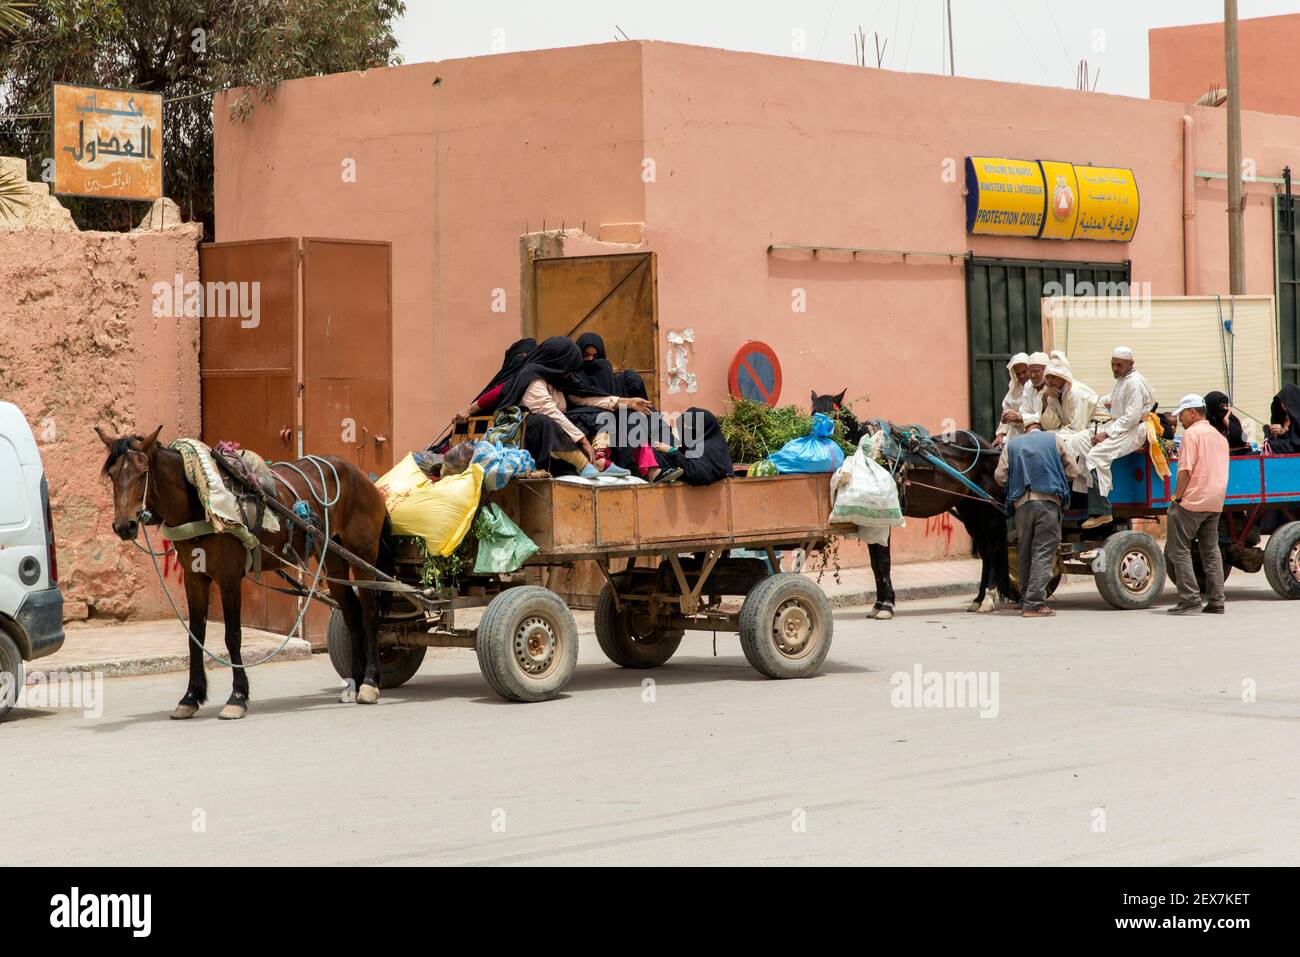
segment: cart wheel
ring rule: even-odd
[[[1163,588],[1166,579],[1165,564],[1160,547],[1152,537],[1144,533],[1127,530],[1113,533],[1105,541],[1102,547],[1102,570],[1093,574],[1099,593],[1113,607],[1123,610],[1137,610],[1149,607],[1156,600]]]
[[[759,672],[770,678],[810,677],[818,671],[828,652],[832,640],[833,624],[831,605],[823,591],[811,580],[799,574],[780,573],[760,581],[746,596],[740,612],[739,627],[741,647],[748,662]]]
[[[25,679],[24,664],[19,648],[4,630],[0,628],[0,719],[4,718],[15,705]]]
[[[380,688],[387,689],[399,687],[413,677],[423,662],[427,649],[423,647],[404,648],[400,647],[380,648]],[[340,609],[332,609],[327,628],[327,645],[330,661],[339,676],[345,680],[352,678],[352,662],[351,639]]]
[[[578,647],[577,627],[570,610],[558,594],[538,586],[519,586],[503,591],[493,599],[483,614],[476,634],[476,649],[481,672],[493,689],[507,700],[530,702],[548,700],[560,694],[575,672]]]
[[[1197,549],[1193,545],[1192,556],[1193,568],[1199,592],[1204,595],[1206,591],[1206,583],[1204,567]],[[1224,581],[1228,579],[1233,567],[1230,562],[1230,552],[1228,546],[1220,543],[1219,547]],[[1173,564],[1165,553],[1165,564],[1168,581],[1176,584],[1176,577]]]
[[[633,614],[626,605],[621,612],[615,608],[613,589],[606,583],[597,596],[594,615],[594,626],[600,648],[611,662],[621,667],[643,669],[661,666],[669,660],[679,647],[683,633],[652,629],[643,615]]]
[[[1019,603],[1022,599],[1018,577],[1018,554],[1016,545],[1012,544],[1008,551],[1008,581],[1011,587],[1011,591],[1003,597],[1008,601],[1014,603]],[[1061,585],[1064,573],[1059,555],[1053,559],[1053,575],[1047,584],[1046,595],[1049,599]]]
[[[1280,527],[1270,535],[1265,551],[1264,570],[1269,584],[1280,597],[1291,599],[1300,599],[1300,522],[1292,522]]]

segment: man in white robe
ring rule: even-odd
[[[1041,409],[1041,392],[1043,388],[1045,370],[1050,360],[1047,354],[1040,351],[1032,354],[1028,357],[1028,378],[1023,387],[1020,409],[1021,424],[1023,429],[1028,430],[1029,426],[1037,424]]]
[[[1024,432],[1020,408],[1025,384],[1029,376],[1028,364],[1029,356],[1022,352],[1012,356],[1007,365],[1009,376],[1009,386],[1002,402],[1000,421],[993,440],[994,446],[1000,446]]]
[[[1096,486],[1100,494],[1102,514],[1095,514],[1094,503],[1090,501],[1090,517],[1084,524],[1085,528],[1097,527],[1111,521],[1108,497],[1112,488],[1111,464],[1114,460],[1146,446],[1148,442],[1148,432],[1144,417],[1156,403],[1154,391],[1147,381],[1136,369],[1132,349],[1119,345],[1113,352],[1111,366],[1115,382],[1110,398],[1111,421],[1101,426],[1091,440],[1092,445],[1087,454],[1087,467],[1096,473]]]
[[[1043,406],[1038,425],[1044,430],[1057,432],[1063,447],[1071,454],[1078,468],[1072,486],[1075,491],[1086,492],[1088,486],[1086,466],[1086,458],[1092,447],[1090,424],[1096,410],[1098,398],[1094,390],[1082,383],[1075,381],[1068,365],[1062,361],[1063,357],[1051,360],[1044,371]]]

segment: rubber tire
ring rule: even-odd
[[[380,689],[399,688],[418,672],[428,650],[424,647],[400,648],[380,648]],[[327,646],[329,658],[337,674],[344,680],[351,679],[351,639],[340,609],[332,609],[327,626]]]
[[[1263,568],[1269,584],[1280,597],[1288,599],[1300,599],[1300,583],[1288,568],[1288,559],[1291,551],[1300,541],[1300,522],[1291,522],[1277,529],[1270,535],[1266,548]]]
[[[778,573],[758,583],[745,598],[739,617],[739,629],[741,648],[750,666],[767,677],[778,679],[811,677],[817,673],[830,649],[833,633],[833,616],[829,599],[817,584],[801,574]],[[779,650],[772,638],[772,633],[776,612],[783,603],[797,596],[815,613],[818,634],[813,647],[798,658],[788,657]]]
[[[613,590],[607,582],[597,596],[594,613],[594,628],[600,648],[609,660],[620,667],[636,669],[647,669],[661,666],[669,660],[678,649],[683,633],[657,632],[652,639],[639,639],[633,635],[626,610],[621,612],[616,609]]]
[[[25,672],[24,663],[19,648],[9,635],[0,629],[0,674],[6,674],[11,676],[8,683],[0,682],[0,721],[11,711],[25,680]]]
[[[476,633],[476,651],[481,673],[496,693],[507,700],[523,702],[539,702],[554,698],[561,693],[576,671],[578,648],[577,626],[567,605],[556,593],[539,586],[518,586],[502,592],[495,597],[485,610]],[[512,650],[512,637],[524,619],[532,616],[542,617],[551,626],[560,642],[559,657],[550,673],[540,679],[527,676],[518,665]]]
[[[1194,572],[1199,592],[1204,596],[1206,589],[1204,568],[1199,556],[1199,550],[1193,548],[1192,556]],[[1225,584],[1231,573],[1232,569],[1229,559],[1229,553],[1227,547],[1220,543],[1221,564]],[[1165,563],[1167,580],[1176,586],[1176,579],[1173,566],[1166,553]]]
[[[1095,583],[1103,599],[1114,608],[1122,610],[1140,610],[1150,607],[1160,596],[1166,580],[1165,562],[1160,545],[1148,534],[1129,530],[1112,533],[1104,542],[1102,548],[1106,570],[1094,573]],[[1117,572],[1122,555],[1135,547],[1146,553],[1147,560],[1151,567],[1154,581],[1147,594],[1140,598],[1135,597],[1120,583]]]

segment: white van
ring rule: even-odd
[[[0,719],[10,711],[24,682],[24,662],[56,653],[64,643],[63,600],[57,584],[58,579],[55,544],[47,485],[35,438],[22,412],[14,404],[0,401]]]

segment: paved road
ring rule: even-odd
[[[324,657],[263,667],[253,674],[254,710],[242,723],[217,722],[219,700],[190,723],[165,718],[182,690],[182,675],[110,679],[103,717],[27,709],[0,727],[6,864],[680,863],[1081,864],[1294,864],[1300,861],[1300,606],[1275,599],[1257,574],[1229,582],[1229,615],[1176,619],[1157,613],[1109,612],[1088,585],[1066,588],[1055,621],[967,614],[954,598],[911,604],[891,624],[865,620],[863,609],[841,611],[825,673],[813,680],[778,682],[758,678],[730,638],[689,635],[678,658],[657,672],[629,672],[608,665],[590,638],[566,698],[541,705],[510,705],[491,696],[469,651],[432,652],[418,677],[373,708],[335,704],[338,682]],[[895,708],[891,677],[922,671],[997,673],[997,716],[984,718],[974,708]],[[1257,701],[1243,702],[1243,681],[1255,682]],[[229,676],[216,674],[216,697],[225,699]],[[655,679],[653,702],[643,701],[646,677]]]

